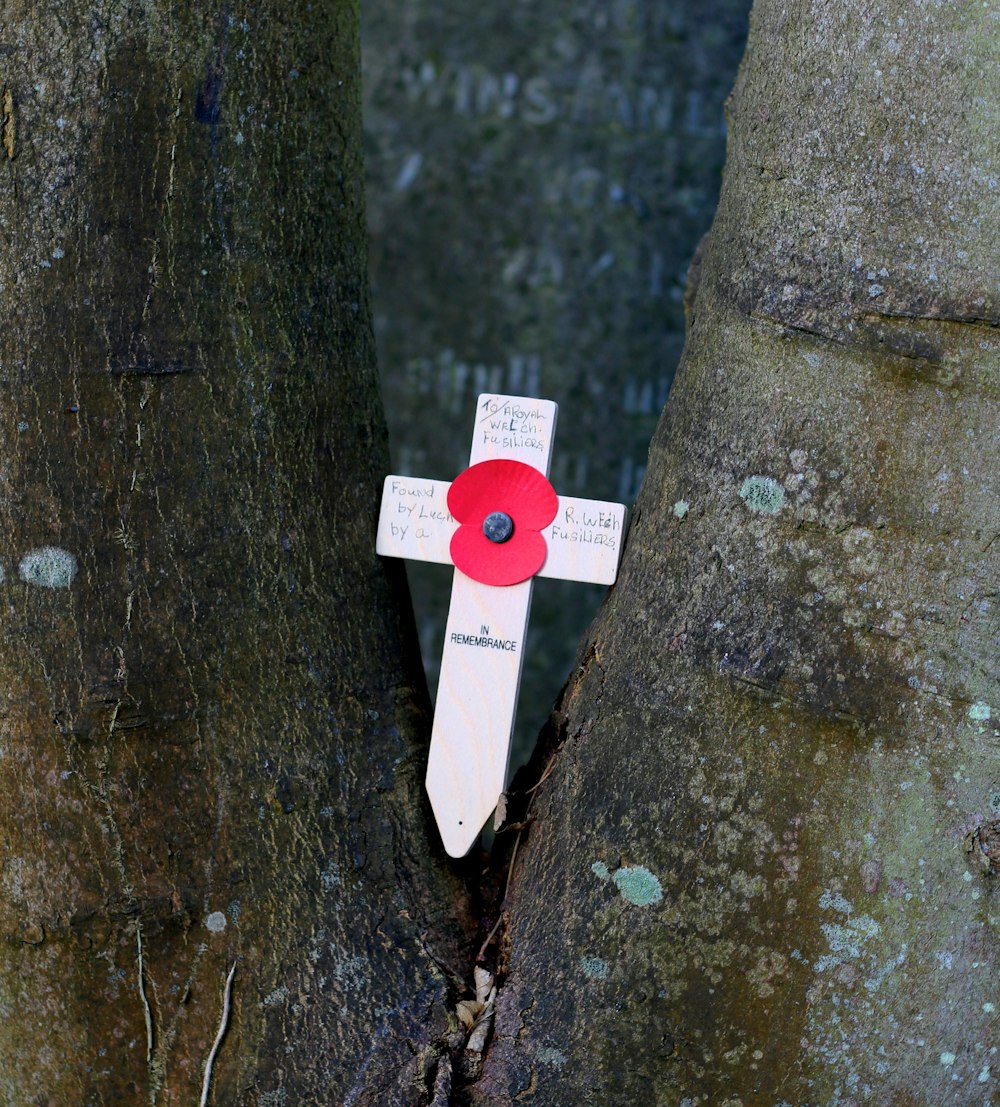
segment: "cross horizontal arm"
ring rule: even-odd
[[[609,585],[615,582],[624,537],[626,514],[624,505],[602,501],[559,496],[556,518],[542,533],[547,545],[547,559],[537,575],[541,577]]]
[[[385,478],[376,538],[376,552],[380,555],[451,565],[450,541],[459,524],[451,516],[447,504],[448,482],[390,475]]]
[[[574,497],[560,497],[556,518],[542,533],[547,545],[547,560],[537,575],[541,577],[609,585],[615,581],[625,528],[626,508],[620,504]],[[447,495],[451,483],[410,477],[388,476],[385,481],[378,527],[376,550],[378,554],[451,565],[450,540],[459,525],[448,512]]]

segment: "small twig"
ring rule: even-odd
[[[428,932],[424,931],[417,938],[421,951],[441,969],[444,974],[450,978],[453,984],[460,990],[464,989],[465,985],[464,979],[460,973],[445,961],[439,957],[427,941]]]
[[[144,980],[144,963],[141,930],[141,921],[137,918],[136,925],[138,960],[138,989],[142,1001],[147,1037],[147,1064],[151,1063],[154,1047],[154,1033],[151,1008],[145,991]]]
[[[232,985],[237,965],[235,960],[226,979],[224,994],[223,1007],[219,1028],[206,1062],[203,1082],[202,1093],[199,1107],[207,1107],[213,1068],[218,1052],[227,1029],[231,1010],[231,999]]]
[[[477,963],[482,960],[486,950],[494,939],[503,919],[503,907],[509,887],[520,841],[523,833],[523,829],[518,831],[513,848],[504,889],[504,893],[498,918],[494,926],[480,948],[476,958]]]
[[[502,909],[495,924],[481,946],[477,956],[476,960],[480,961],[484,958],[485,952],[493,940],[501,924],[503,917]]]
[[[480,948],[476,958],[477,962],[482,960],[487,949],[495,937],[503,919],[503,907],[510,885],[519,845],[524,831],[534,821],[530,811],[535,799],[534,793],[544,783],[554,770],[557,758],[554,754],[541,777],[533,786],[522,794],[530,797],[525,812],[524,821],[502,828],[506,830],[517,829],[517,835],[513,847],[498,919]]]
[[[522,794],[529,795],[533,794],[536,790],[542,786],[554,770],[558,759],[553,755],[539,780]]]

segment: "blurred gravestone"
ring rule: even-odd
[[[750,0],[550,0],[479,6],[456,0],[368,0],[362,5],[368,205],[372,284],[380,367],[396,472],[449,480],[466,467],[475,396],[486,390],[553,399],[563,409],[551,481],[560,493],[632,502],[643,475],[647,446],[667,393],[683,342],[683,293],[687,265],[714,212],[725,145],[723,110],[745,42]],[[570,667],[578,638],[597,609],[602,588],[542,580],[536,588],[514,755],[525,755]],[[448,576],[416,564],[409,573],[428,676],[435,683],[450,589]]]

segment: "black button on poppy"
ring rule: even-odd
[[[512,518],[506,513],[497,511],[489,514],[485,517],[483,524],[483,532],[490,541],[498,544],[505,542],[513,535],[514,525]]]

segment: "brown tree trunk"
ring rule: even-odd
[[[356,5],[345,3],[104,4],[7,2],[0,34],[0,480],[0,554],[4,618],[0,649],[0,1012],[0,1102],[6,1105],[185,1104],[226,1104],[416,1102],[449,1022],[447,970],[465,939],[463,889],[429,843],[417,758],[428,728],[422,678],[399,622],[400,604],[374,554],[374,518],[386,453],[370,333],[361,184]]]
[[[731,105],[731,138],[723,193],[702,266],[686,353],[652,451],[619,582],[563,696],[548,751],[553,763],[512,880],[496,1035],[472,1103],[725,1105],[980,1104],[996,1101],[1000,831],[997,411],[1000,225],[997,12],[977,5],[757,0],[747,54]]]

